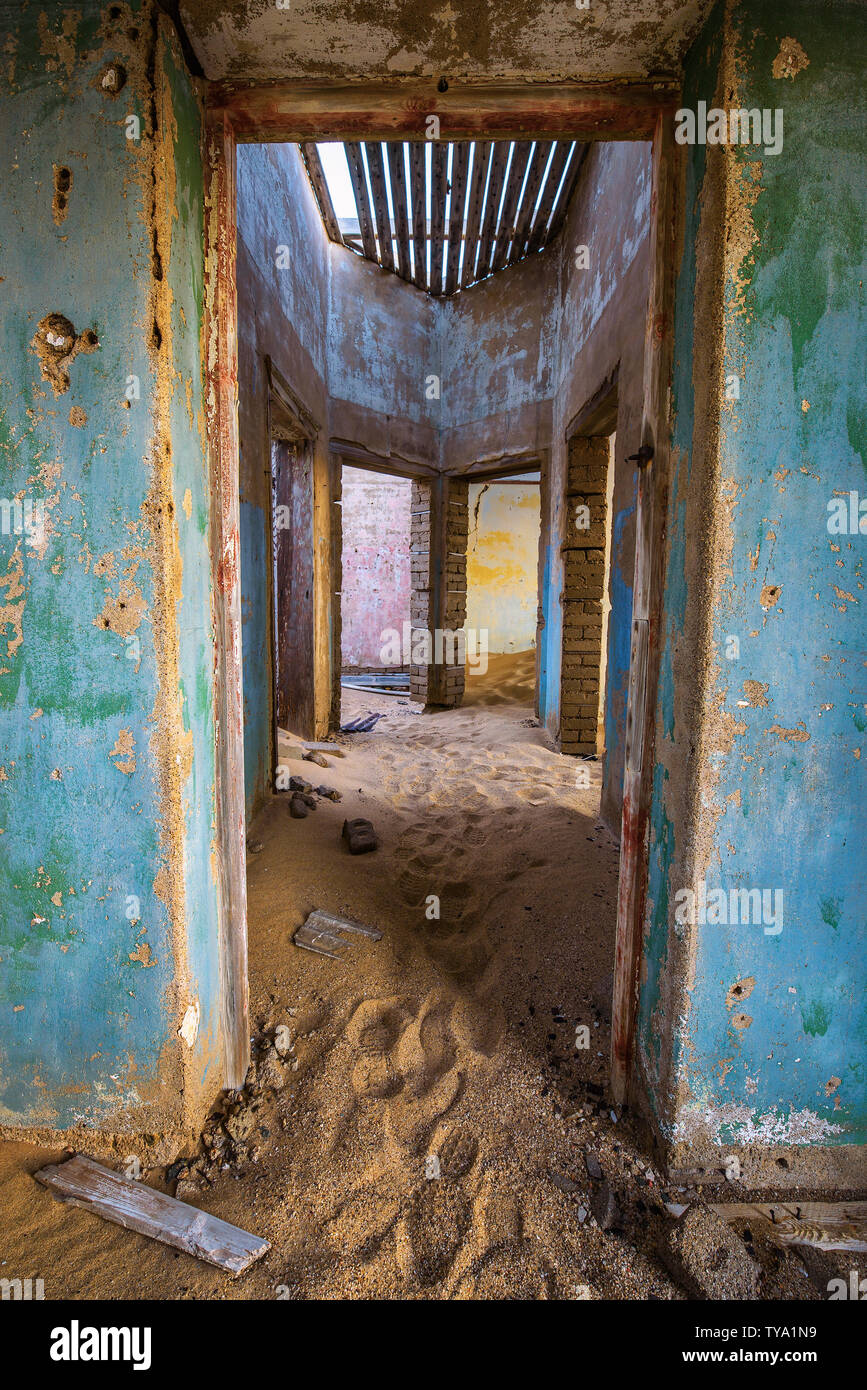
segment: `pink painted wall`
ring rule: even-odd
[[[342,475],[343,570],[342,587],[342,663],[344,669],[382,668],[381,650],[383,630],[394,627],[400,632],[410,616],[410,543],[411,481],[344,466]]]

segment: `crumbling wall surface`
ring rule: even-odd
[[[639,1069],[660,1131],[683,1169],[720,1166],[720,1146],[743,1146],[755,1181],[863,1182],[867,1111],[864,1083],[865,1005],[864,678],[863,537],[850,513],[851,493],[863,494],[865,455],[865,236],[858,204],[867,176],[862,62],[866,20],[860,6],[762,1],[717,12],[688,63],[684,106],[755,108],[783,120],[783,146],[776,154],[756,145],[693,146],[687,152],[685,245],[675,301],[674,461],[651,831],[650,883],[639,1029]]]
[[[93,1128],[174,1136],[194,1125],[221,1068],[215,952],[217,904],[213,873],[214,746],[211,679],[213,656],[200,349],[203,193],[198,106],[166,23],[149,3],[100,6],[85,0],[74,9],[19,5],[3,37],[2,143],[7,154],[0,218],[0,701],[4,734],[0,754],[0,1059],[0,1121],[46,1132]]]
[[[272,775],[273,663],[271,498],[269,389],[266,360],[267,356],[318,429],[313,452],[313,505],[316,528],[314,561],[317,578],[315,633],[316,702],[330,703],[330,646],[327,635],[330,604],[331,531],[326,519],[329,501],[328,408],[326,381],[328,298],[328,241],[298,149],[287,145],[239,145],[237,152],[238,251],[237,255],[242,616],[245,794],[248,822],[267,797]]]
[[[397,631],[403,648],[404,624],[410,622],[410,532],[412,485],[409,480],[349,467],[342,471],[343,562],[342,599],[342,661],[344,670],[382,669],[387,629]],[[398,670],[407,665],[401,660],[388,662]]]
[[[329,242],[328,369],[332,437],[381,456],[396,455],[396,459],[433,468],[438,465],[442,399],[442,378],[439,307],[437,300],[342,246]]]
[[[393,1],[380,5],[292,0],[292,4],[264,4],[260,0],[185,0],[182,10],[208,77],[236,80],[350,79],[391,81],[401,76],[498,78],[523,82],[570,78],[596,79],[638,77],[678,71],[681,57],[711,0],[635,0],[627,6],[596,0],[586,6],[549,0],[481,0],[436,8]]]
[[[534,255],[445,300],[436,301],[442,365],[442,393],[440,466],[448,472],[462,472],[484,464],[545,453],[551,445],[551,403],[555,388],[558,316],[558,266],[554,254]]]
[[[568,452],[566,434],[570,423],[593,402],[598,392],[616,378],[617,404],[609,591],[611,607],[607,640],[602,818],[619,835],[631,621],[636,473],[626,458],[638,448],[642,413],[644,337],[649,281],[650,145],[643,142],[606,142],[590,145],[560,241],[560,288],[557,323],[559,340],[553,427],[553,437],[542,605],[544,624],[540,657],[544,694],[540,714],[555,736],[561,725],[563,611],[565,574],[563,546],[575,541],[566,512]]]

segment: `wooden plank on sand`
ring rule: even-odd
[[[107,1168],[82,1155],[77,1155],[61,1164],[47,1166],[33,1175],[63,1201],[92,1212],[126,1228],[169,1245],[236,1275],[243,1273],[271,1247],[269,1243],[223,1220]]]

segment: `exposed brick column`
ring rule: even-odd
[[[414,649],[416,630],[430,631],[435,625],[434,606],[434,571],[436,567],[432,562],[432,515],[433,485],[426,481],[412,480],[410,551],[411,574],[411,605],[410,616]],[[431,667],[410,663],[410,695],[413,700],[430,703],[430,684],[433,672]]]
[[[561,675],[560,739],[562,752],[576,755],[596,753],[602,630],[602,603],[605,581],[606,490],[609,449],[609,438],[574,436],[569,445],[566,497],[566,539],[564,544],[563,645]]]
[[[466,620],[467,598],[468,495],[469,483],[448,478],[445,482],[443,502],[445,507],[444,568],[445,579],[442,608],[442,626],[445,630],[456,633],[463,630]],[[444,666],[439,679],[440,704],[457,707],[462,702],[465,685],[465,664]]]
[[[462,632],[466,618],[466,559],[468,532],[468,482],[439,478],[432,481],[413,481],[411,521],[411,619],[414,651],[417,647],[416,633],[429,633],[433,644],[436,631]],[[447,664],[433,660],[429,665],[410,664],[410,694],[413,699],[442,706],[458,706],[464,696],[465,664]],[[438,655],[432,644],[431,657]],[[452,648],[457,652],[456,640]]]

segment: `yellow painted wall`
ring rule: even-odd
[[[535,646],[537,611],[537,572],[540,523],[540,491],[538,483],[495,482],[471,484],[469,488],[469,531],[467,561],[467,628],[488,631],[488,652],[504,653],[529,649]]]

